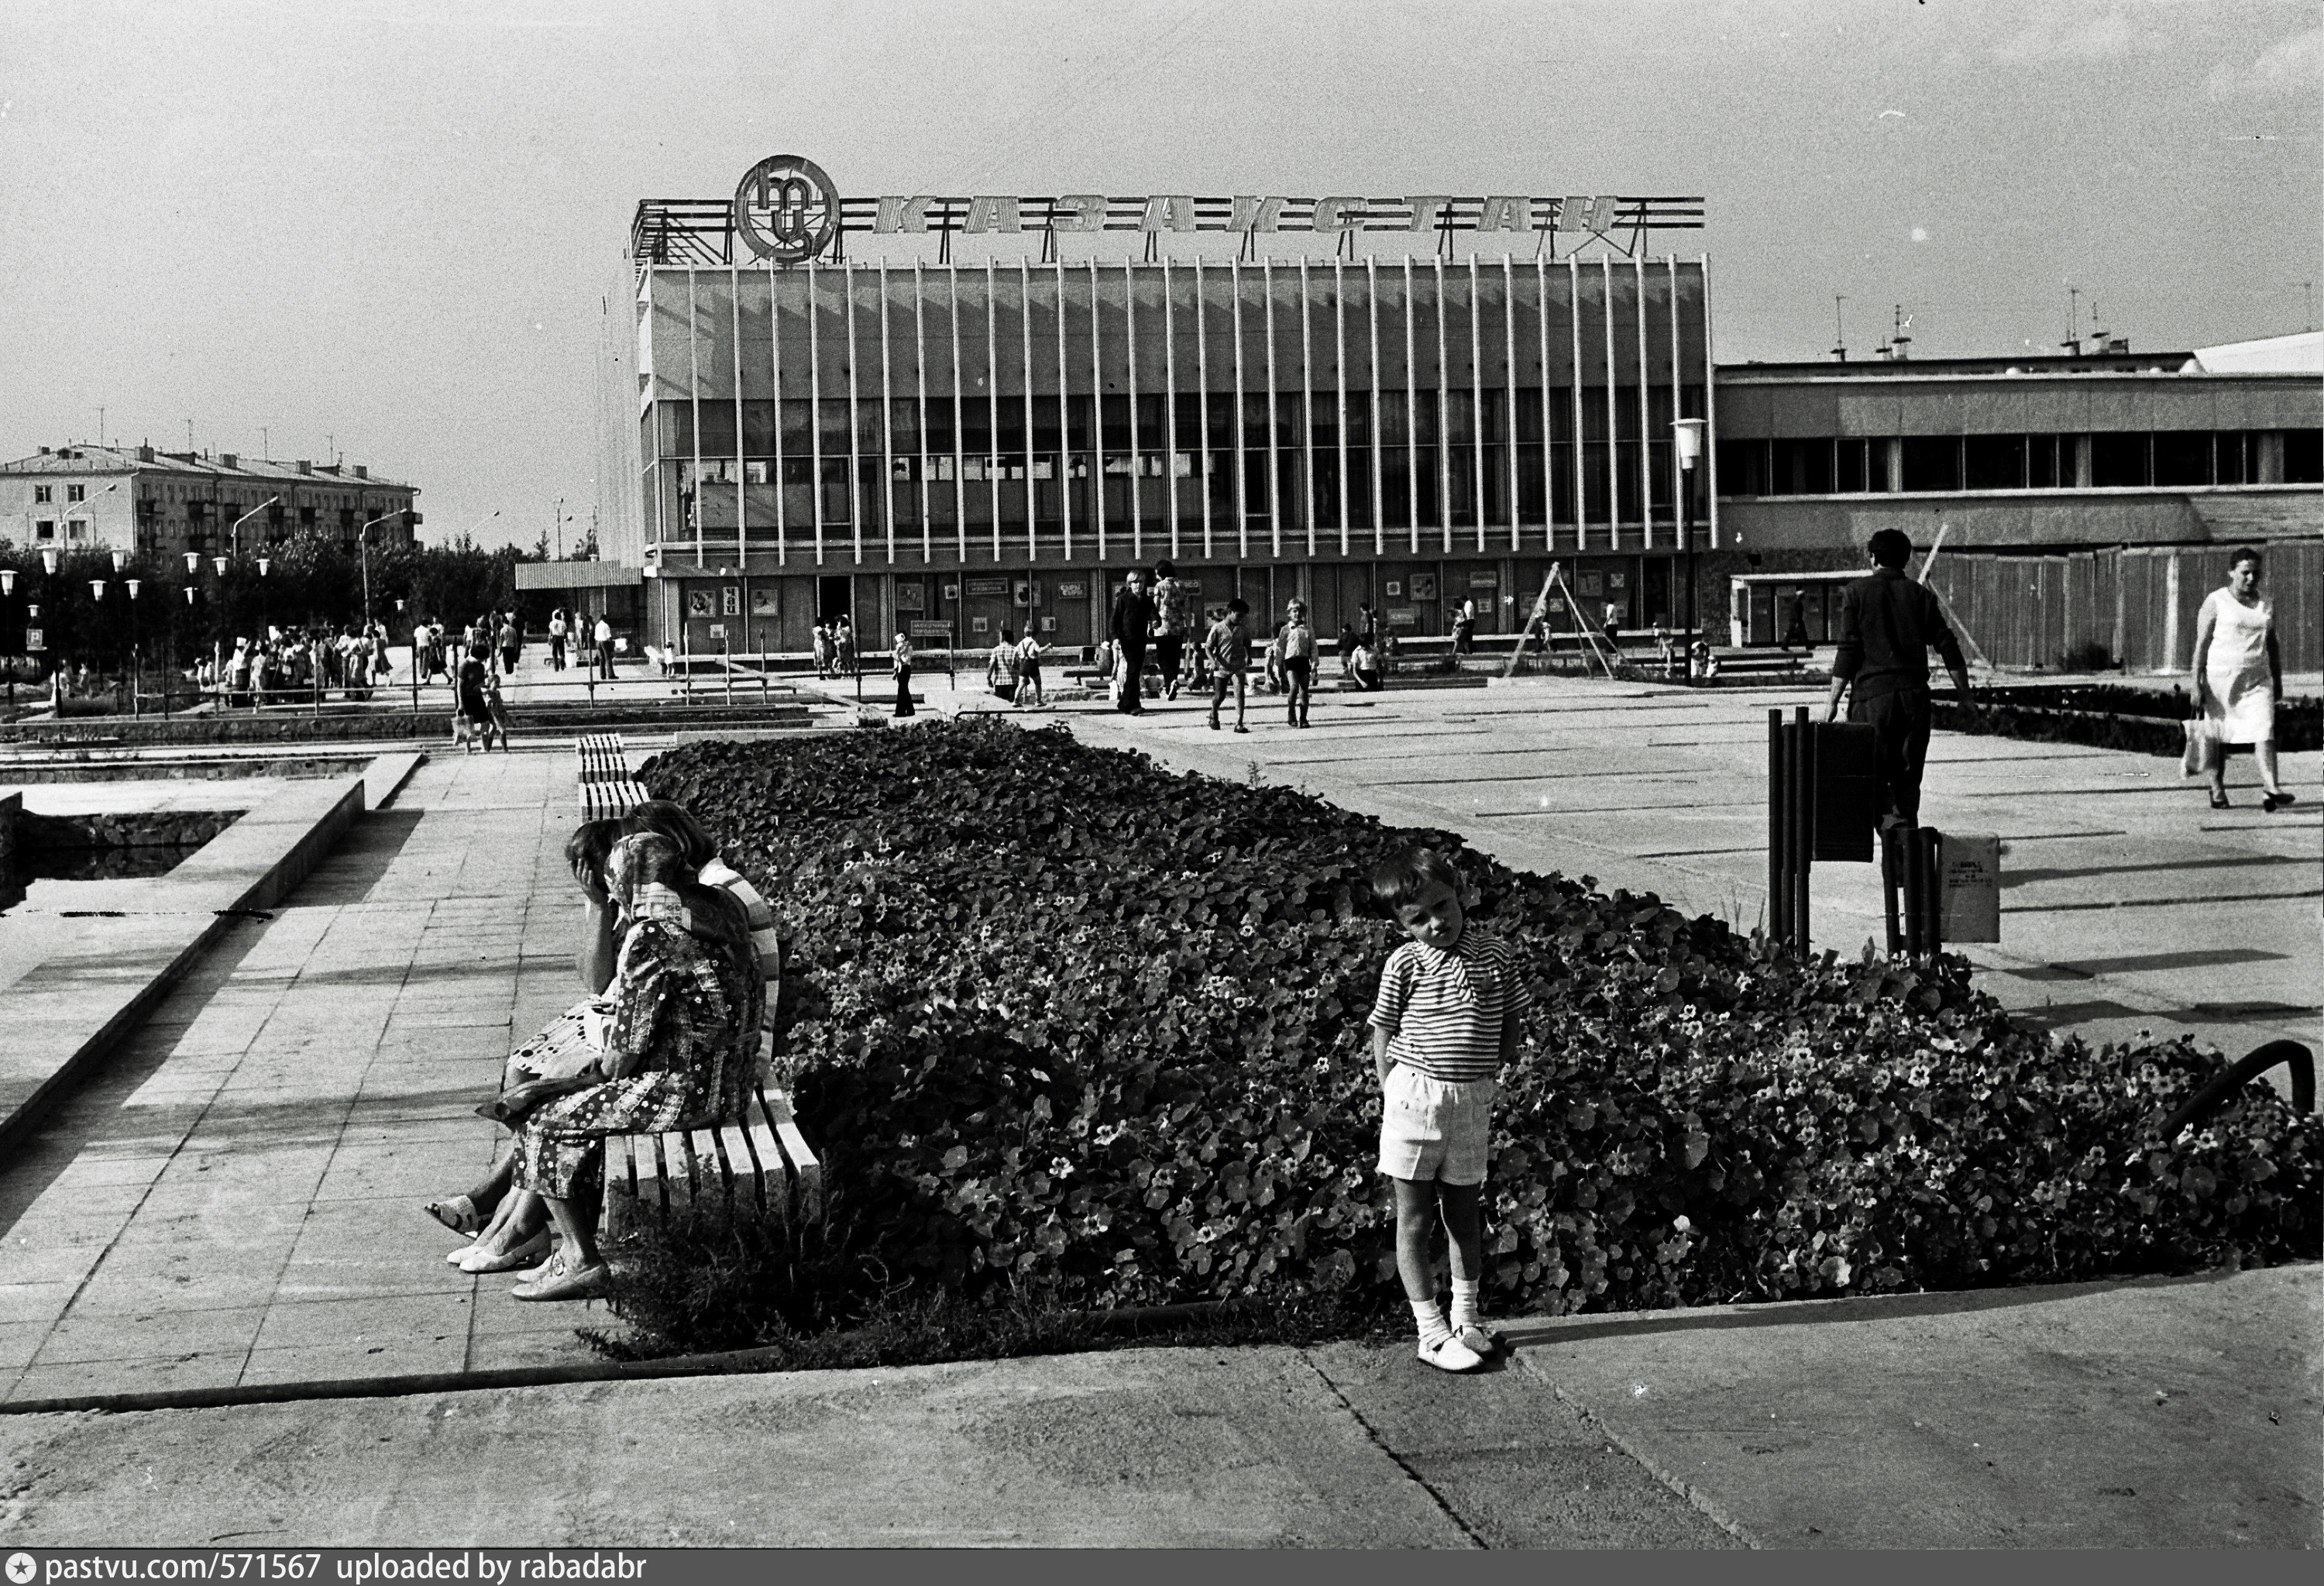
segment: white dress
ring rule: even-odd
[[[2273,692],[2266,645],[2272,622],[2272,604],[2264,599],[2247,606],[2224,587],[2209,594],[2201,611],[2214,621],[2205,669],[2209,691],[2206,713],[2224,743],[2249,744],[2273,741]]]

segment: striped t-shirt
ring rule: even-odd
[[[1530,1004],[1515,953],[1505,942],[1470,925],[1449,951],[1409,940],[1393,951],[1383,970],[1370,1023],[1389,1033],[1388,1056],[1439,1082],[1470,1082],[1498,1076],[1504,1021],[1512,1011],[1521,1015]]]

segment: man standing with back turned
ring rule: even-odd
[[[1883,825],[1917,826],[1923,775],[1932,730],[1927,651],[1932,647],[1942,660],[1965,706],[1969,701],[1969,685],[1962,652],[1932,593],[1904,574],[1914,549],[1904,532],[1886,528],[1872,535],[1868,548],[1875,570],[1847,587],[1825,720],[1834,720],[1843,689],[1850,690],[1849,720],[1871,725]]]

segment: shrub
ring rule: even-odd
[[[1517,947],[1535,1004],[1497,1111],[1487,1231],[1489,1294],[1503,1311],[1566,1312],[2074,1278],[2315,1256],[2324,1128],[2255,1086],[2201,1132],[2164,1142],[2151,1131],[2217,1065],[2182,1040],[2094,1049],[2015,1027],[1955,959],[1923,975],[1880,961],[1797,956],[1641,895],[1502,868],[1443,832],[1397,830],[1286,788],[1169,775],[1141,756],[1080,745],[1065,731],[969,720],[793,743],[700,742],[649,761],[641,779],[693,807],[777,907],[790,941],[782,1047],[799,1116],[854,1211],[819,1279],[862,1297],[898,1286],[973,1299],[1102,1308],[1243,1295],[1358,1294],[1393,1287],[1391,1203],[1373,1167],[1379,1104],[1364,1020],[1395,931],[1371,907],[1363,877],[1375,859],[1416,841],[1437,846],[1480,896],[1472,917]]]

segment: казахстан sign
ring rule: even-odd
[[[756,257],[793,263],[822,254],[839,234],[1078,234],[1107,232],[1277,234],[1559,232],[1589,235],[1702,227],[1704,201],[1699,197],[1443,195],[1296,197],[1073,194],[1037,197],[1009,195],[841,197],[821,168],[800,156],[782,155],[761,161],[745,175],[733,200],[733,228]]]

